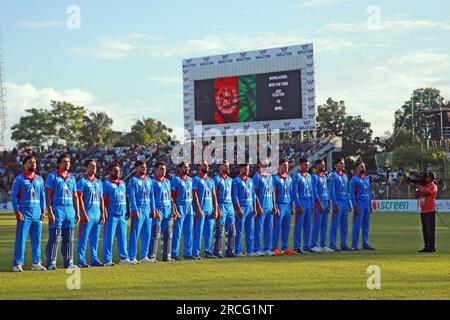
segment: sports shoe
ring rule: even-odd
[[[219,259],[223,259],[226,257],[224,255],[220,254],[219,253],[216,257]]]
[[[289,249],[288,249],[284,251],[284,254],[291,255],[296,255],[297,253],[296,251]]]
[[[193,259],[196,260],[202,260],[202,257],[200,256],[193,256]]]
[[[169,258],[165,259],[164,259],[161,261],[168,262],[175,262],[175,259]]]
[[[121,259],[119,263],[119,265],[129,265],[133,264],[132,261],[131,261],[127,258],[125,259]]]
[[[47,269],[43,266],[42,265],[40,262],[36,264],[33,264],[30,270],[33,271],[44,271]]]
[[[274,256],[275,254],[273,251],[269,250],[268,250],[264,252],[264,255],[267,256]]]
[[[196,259],[192,256],[184,256],[184,259],[187,260],[194,260]]]
[[[84,261],[82,261],[78,263],[78,267],[81,268],[87,268],[91,267]]]
[[[434,249],[432,249],[424,248],[424,249],[417,251],[420,253],[431,253],[436,252],[432,250]]]
[[[315,246],[316,247],[311,248],[310,251],[310,252],[317,253],[321,253],[322,251],[320,248]]]
[[[176,261],[183,261],[183,258],[179,257],[180,256],[176,256],[172,258]]]
[[[76,269],[79,267],[75,265],[76,264],[70,263],[64,268],[69,269]]]
[[[237,257],[242,257],[246,256],[242,253],[238,253],[234,255]]]
[[[357,247],[353,247],[351,248],[352,250],[350,251],[359,251],[361,250]]]
[[[334,250],[330,248],[326,247],[321,247],[321,249],[320,247],[321,251],[325,253],[329,253],[334,252]]]
[[[57,268],[56,264],[50,264],[47,266],[47,270],[57,270]]]
[[[136,259],[131,260],[131,264],[133,265],[137,265],[141,263],[135,258]]]
[[[257,255],[253,252],[249,252],[251,253],[246,253],[246,256],[253,257],[254,257]]]
[[[12,271],[15,272],[22,272],[24,271],[21,265],[17,265],[13,267]]]
[[[363,250],[375,251],[375,248],[374,248],[369,245],[370,246],[363,246],[362,249]]]
[[[256,253],[255,251],[255,256],[259,256],[257,257],[262,256],[263,256],[263,253],[261,251],[257,251]]]
[[[152,260],[147,257],[145,257],[141,259],[140,258],[139,263],[150,263],[151,261]]]
[[[155,258],[153,257],[149,259],[150,261],[148,262],[152,263],[156,263],[159,261]]]
[[[304,254],[305,252],[301,249],[297,249],[294,251],[298,254]]]
[[[108,262],[103,265],[106,267],[110,267],[115,265],[115,263],[111,261]]]
[[[93,260],[90,265],[92,267],[102,267],[105,265],[102,262],[97,259],[95,260]]]
[[[341,251],[353,251],[353,248],[346,246],[345,246],[341,248]]]
[[[218,257],[210,253],[207,253],[205,256],[206,259],[217,259]]]
[[[331,249],[336,252],[338,252],[342,250],[337,247],[330,247],[330,249]]]
[[[278,249],[277,249],[273,251],[274,255],[277,256],[281,256],[283,253]]]

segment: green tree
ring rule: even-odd
[[[11,138],[16,141],[19,148],[28,147],[39,147],[44,146],[50,147],[57,132],[53,124],[52,116],[50,111],[43,109],[30,108],[24,111],[28,114],[21,117],[18,123],[11,126],[12,134]]]
[[[112,136],[112,128],[113,120],[104,112],[92,112],[83,118],[83,126],[81,132],[81,140],[86,146],[91,147],[111,147],[114,143],[114,139]]]
[[[334,135],[337,136],[341,136],[343,140],[342,156],[346,157],[353,156],[358,156],[362,158],[370,164],[374,163],[375,145],[375,141],[372,140],[372,133],[371,124],[365,121],[359,116],[355,116],[347,115],[344,101],[335,101],[329,97],[325,104],[318,106],[317,125],[317,135],[322,138]]]
[[[422,88],[414,90],[412,97],[407,101],[395,112],[394,131],[404,128],[410,131],[414,128],[414,132],[419,136],[422,141],[426,139],[431,128],[426,118],[425,111],[437,108],[442,105],[446,105],[443,102],[443,98],[440,94],[440,90],[433,88]],[[412,111],[414,111],[414,118],[412,118]]]
[[[122,146],[129,146],[133,144],[148,145],[152,143],[167,144],[173,140],[172,134],[173,130],[165,125],[161,122],[151,118],[144,118],[141,120],[136,120],[135,124],[132,126],[131,131],[121,138],[118,144]]]
[[[317,123],[317,133],[318,137],[327,137],[333,135],[337,136],[341,136],[344,129],[346,117],[346,112],[345,105],[343,101],[336,102],[331,98],[327,98],[326,104],[318,106]]]
[[[376,150],[374,146],[374,142],[372,139],[372,133],[371,124],[365,121],[359,116],[346,116],[343,130],[342,135],[343,147],[342,145],[343,152],[345,156],[358,156],[364,160],[369,166],[375,166],[374,155]]]
[[[420,145],[421,141],[419,136],[416,133],[413,140],[412,135],[412,131],[405,128],[400,128],[395,130],[393,134],[390,134],[384,137],[383,139],[385,150],[386,152],[393,151],[394,149],[398,147],[407,145],[416,144]]]
[[[82,142],[81,138],[84,125],[83,121],[87,111],[83,106],[76,106],[67,102],[51,101],[52,120],[57,132],[55,139],[56,143],[71,147],[71,146],[82,147]]]
[[[427,166],[428,165],[432,165],[434,166],[442,164],[442,162],[446,160],[446,154],[444,150],[433,147],[432,148],[428,148],[425,153],[423,159],[423,165]],[[426,169],[425,167],[424,170]]]
[[[444,151],[436,148],[423,149],[419,144],[410,144],[401,146],[395,149],[393,159],[394,157],[394,165],[398,167],[402,166],[415,168],[421,170],[426,170],[428,165],[439,165],[446,159],[446,155]]]
[[[83,119],[86,113],[86,108],[79,106],[74,106],[73,104],[66,102],[50,101],[51,110],[43,109],[37,109],[35,108],[26,110],[27,115],[20,118],[19,123],[12,126],[12,139],[17,142],[19,147],[32,146],[38,147],[44,145],[53,147],[68,146],[81,146],[81,131],[83,127]]]

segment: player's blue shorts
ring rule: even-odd
[[[54,206],[53,207],[53,212],[55,216],[56,220],[55,223],[49,223],[49,229],[53,229],[56,228],[60,229],[73,228],[75,227],[75,214],[76,216],[75,210],[73,205],[56,205]]]

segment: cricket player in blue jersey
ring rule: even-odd
[[[130,261],[134,264],[155,262],[147,258],[149,250],[150,240],[152,225],[152,217],[156,217],[153,188],[152,180],[147,175],[147,165],[145,161],[139,160],[135,162],[136,175],[129,180],[128,189],[130,205],[132,215],[131,220],[131,230],[128,251]],[[137,252],[137,243],[139,236],[141,240],[141,245],[140,260],[136,260]]]
[[[79,234],[77,244],[78,267],[83,268],[87,268],[91,266],[99,267],[104,265],[98,258],[98,243],[100,235],[101,227],[105,222],[106,216],[104,204],[102,183],[100,180],[96,179],[97,165],[95,160],[90,159],[85,162],[86,173],[84,177],[78,180],[77,184],[77,188],[79,200],[79,205],[81,213],[81,218],[79,226]],[[90,244],[90,266],[86,261],[86,250],[88,239]]]
[[[204,246],[205,258],[218,258],[213,255],[213,251],[211,245],[214,226],[214,222],[217,217],[217,213],[218,209],[217,204],[217,200],[215,192],[215,185],[213,179],[208,176],[209,166],[206,160],[204,160],[197,166],[198,170],[198,175],[193,178],[194,213],[195,211],[194,224],[193,256],[196,260],[201,260],[200,252],[201,250],[201,240],[203,235],[204,241]]]
[[[192,178],[188,176],[189,166],[186,162],[182,161],[178,166],[179,172],[178,176],[174,177],[171,182],[172,196],[176,205],[173,209],[177,217],[174,223],[174,229],[172,243],[172,258],[177,261],[181,261],[184,259],[179,256],[180,250],[180,241],[181,233],[183,233],[184,254],[184,258],[190,260],[194,259],[192,255],[193,210],[192,205],[193,198],[192,191]]]
[[[253,181],[248,175],[249,173],[249,165],[246,163],[239,165],[239,176],[233,179],[232,188],[232,198],[235,210],[236,220],[235,252],[237,257],[243,257],[242,240],[242,236],[245,227],[245,240],[246,254],[249,256],[255,256],[253,247],[254,225],[254,218],[256,215],[256,199]]]
[[[236,234],[235,217],[235,213],[232,201],[232,183],[233,179],[229,176],[230,170],[229,162],[226,159],[220,167],[219,172],[214,178],[214,181],[216,189],[216,194],[218,206],[218,214],[215,227],[215,235],[214,256],[220,258],[224,258],[222,249],[224,236],[226,239],[226,248],[225,257],[235,257],[235,238]]]
[[[131,264],[127,250],[127,190],[125,182],[120,180],[121,172],[121,168],[118,163],[114,163],[109,166],[109,178],[103,181],[103,192],[107,218],[104,226],[103,243],[103,257],[105,266],[113,266],[113,248],[114,236],[117,236],[117,246],[120,259],[119,264],[127,265]]]
[[[57,255],[60,242],[64,262],[63,263],[64,268],[77,268],[73,263],[74,227],[80,221],[78,197],[76,187],[76,180],[69,172],[71,161],[71,157],[67,154],[61,154],[57,160],[57,170],[49,174],[46,180],[45,186],[46,190],[46,199],[49,221],[49,238],[46,247],[47,270],[56,270]]]
[[[269,162],[266,160],[261,162],[259,168],[259,172],[254,175],[253,180],[255,188],[257,215],[255,219],[255,224],[254,251],[257,256],[269,255],[274,255],[270,248],[272,237],[273,218],[275,203],[275,197],[273,187],[273,177],[268,173],[269,167]],[[261,251],[261,237],[264,230],[263,245],[263,251]]]
[[[370,187],[370,178],[366,174],[365,162],[358,162],[356,165],[357,174],[350,179],[350,197],[352,204],[354,213],[352,231],[352,250],[359,251],[358,245],[360,233],[362,229],[362,250],[376,250],[369,245],[370,215],[372,211],[371,204],[372,197]]]
[[[331,173],[329,180],[329,191],[332,204],[332,208],[333,212],[331,222],[329,236],[330,248],[336,251],[342,250],[343,251],[351,251],[351,248],[347,246],[348,222],[348,216],[352,209],[349,194],[349,183],[347,175],[344,173],[345,165],[344,159],[338,158],[334,160],[335,171]],[[341,241],[340,248],[337,247],[336,242],[338,230],[340,231],[340,239]]]
[[[275,198],[274,217],[274,222],[272,238],[272,250],[273,254],[278,256],[283,254],[292,255],[296,254],[296,252],[290,249],[288,244],[291,224],[291,217],[294,213],[293,179],[288,175],[289,165],[289,159],[281,159],[279,163],[278,173],[273,176],[273,186]],[[279,247],[279,242],[280,236],[281,234],[281,247]]]
[[[295,208],[296,206],[295,215],[294,238],[294,250],[298,253],[310,252],[310,237],[312,226],[313,196],[311,176],[308,172],[309,166],[309,161],[302,157],[299,162],[300,168],[293,178],[293,191],[295,202]],[[302,234],[303,236],[303,251],[301,248]]]
[[[152,180],[153,184],[153,189],[155,201],[155,216],[152,220],[152,226],[150,246],[148,257],[152,262],[157,262],[156,258],[159,239],[162,233],[162,261],[172,262],[176,261],[171,257],[172,251],[172,218],[175,218],[172,208],[174,205],[171,196],[171,184],[170,180],[165,178],[166,172],[166,164],[163,162],[158,162],[154,164],[155,174]]]
[[[315,253],[321,253],[319,252],[329,253],[334,251],[326,246],[328,221],[328,217],[331,206],[327,178],[325,174],[326,168],[325,162],[322,158],[315,161],[315,172],[312,176],[312,186],[314,202],[313,209],[313,224],[311,242],[311,251]],[[320,247],[317,245],[320,240]]]
[[[45,267],[41,265],[41,245],[42,223],[44,219],[46,202],[45,197],[44,182],[41,176],[36,175],[37,164],[35,156],[26,156],[23,160],[24,173],[16,177],[13,182],[11,194],[13,209],[17,218],[16,236],[14,250],[13,272],[23,272],[24,256],[27,238],[29,233],[31,245],[33,263],[31,269],[32,271],[46,271]]]

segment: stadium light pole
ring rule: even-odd
[[[442,99],[443,98],[439,97],[439,105],[440,119],[440,123],[441,139],[441,144],[444,140],[444,136],[443,123],[443,118],[442,103]]]
[[[412,123],[411,121],[412,129],[412,142],[414,145],[414,93],[411,99],[411,115],[412,121],[411,119]]]

